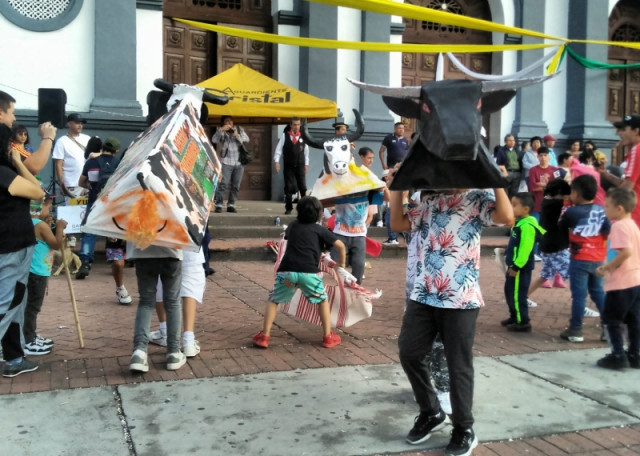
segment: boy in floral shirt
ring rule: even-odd
[[[472,428],[473,423],[472,406],[474,381],[472,349],[475,332],[475,324],[480,306],[484,305],[479,285],[480,236],[483,225],[496,224],[512,225],[514,220],[512,207],[504,189],[494,189],[495,196],[484,190],[460,190],[446,191],[429,196],[407,214],[402,213],[402,192],[391,192],[391,224],[394,231],[410,230],[422,239],[416,261],[416,279],[410,295],[399,339],[400,360],[421,411],[406,439],[410,444],[418,444],[427,440],[433,431],[443,428],[447,417],[441,409],[431,382],[427,357],[438,333],[442,336],[450,377],[453,430],[450,441],[445,451],[445,455],[469,455],[478,442]]]

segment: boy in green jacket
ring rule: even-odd
[[[516,221],[512,229],[506,252],[506,258],[507,270],[504,291],[510,314],[509,318],[502,321],[501,325],[506,327],[509,331],[524,332],[531,332],[531,326],[529,319],[527,299],[534,263],[533,249],[537,239],[545,233],[544,229],[540,227],[536,219],[530,214],[533,209],[535,201],[533,195],[528,192],[520,192],[513,196],[511,201]]]

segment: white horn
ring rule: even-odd
[[[407,97],[420,98],[421,88],[420,86],[392,87],[368,84],[349,78],[347,78],[348,81],[357,87],[364,90],[370,91],[370,92],[386,96],[401,97]]]
[[[525,87],[543,82],[558,75],[561,72],[556,72],[549,75],[539,77],[518,79],[503,81],[482,81],[482,92],[485,93],[503,90],[516,89]]]

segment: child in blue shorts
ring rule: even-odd
[[[269,300],[266,305],[263,326],[263,330],[254,336],[252,340],[254,345],[261,348],[268,348],[271,328],[276,316],[278,304],[287,302],[291,300],[298,287],[310,303],[319,305],[319,314],[323,329],[323,347],[331,348],[339,345],[341,341],[340,337],[331,331],[330,308],[325,291],[319,266],[322,251],[335,247],[339,257],[335,266],[345,268],[345,247],[335,234],[319,224],[323,212],[323,208],[317,198],[309,196],[301,199],[296,208],[298,218],[288,226],[285,233],[287,244],[286,250],[277,272],[274,287],[269,296]]]

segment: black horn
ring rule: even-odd
[[[346,135],[349,142],[354,142],[360,138],[364,132],[365,124],[359,111],[353,108],[353,110],[355,117],[357,127],[355,132],[352,133],[347,131]]]
[[[321,142],[319,142],[313,137],[308,129],[306,119],[303,119],[301,125],[301,133],[302,137],[307,144],[312,147],[319,149],[324,150],[324,140]]]

